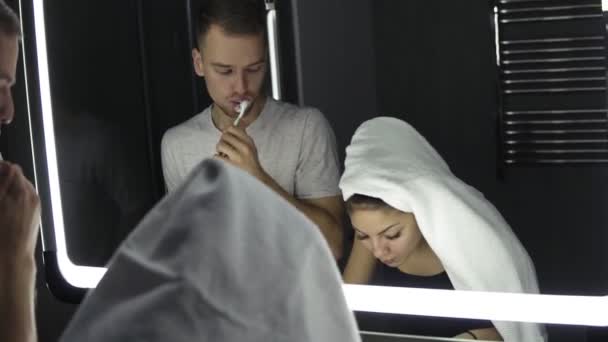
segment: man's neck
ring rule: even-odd
[[[252,124],[260,115],[263,109],[266,102],[266,96],[259,96],[254,102],[250,108],[240,120],[239,127],[246,128]],[[213,105],[211,109],[211,113],[212,119],[214,124],[218,130],[223,131],[233,124],[235,117],[232,117],[226,114],[219,106]]]

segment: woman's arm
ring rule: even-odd
[[[343,279],[345,283],[352,284],[367,284],[371,279],[377,260],[369,250],[365,248],[359,240],[355,239],[353,245],[353,247],[343,274]]]
[[[472,329],[468,331],[455,336],[455,338],[475,340],[492,341],[503,341],[503,339],[495,328],[483,328],[479,329]]]

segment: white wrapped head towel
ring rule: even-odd
[[[109,264],[108,271],[96,289],[86,298],[63,336],[62,341],[112,342],[160,341],[183,342],[203,341],[216,342],[252,341],[256,342],[283,341],[287,342],[360,341],[353,313],[347,308],[341,285],[340,275],[327,244],[316,227],[301,213],[261,183],[244,172],[221,161],[207,160],[199,165],[181,186],[161,201],[143,220],[119,248]]]
[[[507,223],[491,203],[486,200],[482,194],[453,175],[446,163],[428,142],[410,125],[396,118],[378,117],[363,123],[356,131],[346,151],[345,171],[339,184],[345,200],[356,194],[379,198],[396,209],[414,214],[422,234],[443,265],[454,288],[458,290],[533,293],[539,293],[534,266],[528,254]],[[494,325],[505,340],[516,342],[545,340],[544,328],[536,324],[493,321]]]

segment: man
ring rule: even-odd
[[[34,307],[34,292],[36,267],[34,253],[37,239],[39,222],[39,200],[33,185],[25,178],[19,166],[0,160],[0,232],[1,236],[0,241],[0,341],[35,342],[36,338]],[[18,56],[18,44],[20,37],[20,24],[15,14],[4,2],[0,0],[0,128],[13,120],[14,112],[11,89],[14,83]]]
[[[189,120],[167,131],[163,138],[161,150],[164,176],[168,191],[175,189],[186,177],[194,167],[206,158],[214,156],[243,169],[265,184],[297,208],[316,224],[324,236],[336,258],[342,255],[342,223],[343,205],[337,185],[339,177],[339,165],[334,134],[326,119],[319,111],[311,108],[302,108],[273,100],[263,93],[264,80],[267,70],[265,22],[265,9],[263,0],[209,0],[201,7],[198,18],[197,37],[198,48],[193,49],[192,54],[196,74],[204,78],[208,92],[214,102],[211,106]],[[233,124],[239,113],[239,103],[247,100],[250,104],[238,126]]]

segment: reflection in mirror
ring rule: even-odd
[[[605,50],[601,46],[605,39],[599,1],[562,1],[558,4],[534,1],[495,1],[483,6],[441,1],[423,4],[399,1],[374,1],[373,6],[374,57],[369,60],[376,72],[375,92],[378,97],[379,113],[394,116],[409,123],[424,136],[446,161],[456,177],[483,193],[489,206],[497,208],[496,217],[507,222],[496,225],[497,220],[487,220],[489,230],[502,228],[510,233],[532,267],[531,275],[538,274],[540,288],[543,293],[606,295],[605,259],[601,251],[606,242],[606,212],[599,206],[607,200],[605,157],[606,143]],[[354,247],[345,274],[346,281],[397,286],[428,287],[441,280],[399,272],[399,268],[389,268],[376,259],[390,260],[396,255],[380,251],[375,258],[356,237],[364,238],[370,248],[397,243],[389,232],[373,241],[369,234],[354,231]],[[403,332],[413,317],[394,317],[378,314],[358,314],[362,328],[392,321],[390,329]],[[477,234],[445,235],[441,242],[451,247],[461,245],[462,255],[474,254]],[[445,230],[451,232],[462,230],[462,226],[446,219],[464,211],[451,209],[441,200],[429,201],[445,212],[434,213],[432,223],[446,221]],[[351,217],[353,226],[369,224],[375,228],[369,233],[377,233],[391,225],[390,212],[382,217]],[[448,263],[443,281],[448,287],[457,286],[463,275],[448,272],[453,258],[437,252],[442,262]],[[541,166],[531,163],[519,163],[514,168],[510,160],[528,160],[531,156],[557,164],[560,159],[570,159],[567,166]],[[494,280],[516,270],[498,262],[485,276]],[[371,165],[379,169],[402,173],[392,177],[407,177],[408,166],[394,167],[399,161],[391,160],[385,166]],[[498,259],[490,252],[474,259],[470,266],[482,268]],[[415,206],[415,195],[429,199],[422,190],[413,195],[403,194],[409,206]],[[404,150],[416,150],[403,141],[399,148],[385,152],[394,155]],[[424,227],[414,211],[414,216],[423,233],[430,230],[439,235],[435,227]],[[386,150],[381,149],[368,159],[377,164]],[[523,259],[513,254],[510,258],[514,264]],[[579,144],[578,140],[592,140],[595,144]],[[580,40],[579,36],[593,36],[592,41]],[[377,183],[368,192],[381,192]],[[390,145],[390,137],[384,132],[383,141]],[[497,113],[505,113],[504,121],[499,121]],[[496,210],[477,211],[486,216]],[[493,20],[497,25],[495,35],[490,24]],[[496,65],[496,50],[499,55],[500,70]],[[513,127],[497,127],[498,121]],[[346,174],[349,168],[347,149]],[[514,246],[510,241],[502,246]],[[533,144],[542,140],[545,145]],[[508,153],[522,153],[514,157]],[[435,327],[440,332],[444,325]],[[493,19],[494,5],[497,16]]]
[[[344,173],[340,185],[355,234],[355,244],[345,271],[345,281],[366,284],[428,288],[538,294],[538,286],[534,267],[527,253],[497,210],[478,192],[454,176],[442,158],[414,128],[403,121],[393,118],[381,117],[367,121],[358,128],[347,150]],[[392,319],[372,314],[367,320],[382,322],[370,324],[369,330],[384,331],[397,330],[392,332],[423,334],[448,337],[468,335],[490,340],[523,338],[527,340],[543,340],[543,328],[530,325],[456,319],[433,319],[396,317]]]
[[[136,134],[120,132],[128,126],[120,120],[112,120],[105,122],[90,112],[73,112],[69,109],[56,109],[55,124],[58,153],[58,160],[68,252],[69,258],[79,265],[103,266],[109,259],[113,252],[152,204],[154,199],[152,195],[146,159],[141,157],[145,146],[138,146]],[[103,210],[104,216],[98,216],[99,210]]]
[[[496,71],[490,6],[449,1],[421,2],[379,0],[356,2],[361,13],[349,12],[336,21],[331,8],[321,16],[325,21],[310,16],[321,3],[310,1],[294,5],[286,12],[298,19],[280,27],[297,37],[284,46],[294,48],[295,81],[285,76],[288,93],[298,93],[305,104],[338,110],[326,112],[342,150],[348,145],[356,127],[378,112],[393,115],[409,123],[444,157],[459,183],[457,194],[475,198],[482,204],[467,207],[467,201],[458,202],[473,214],[496,224],[487,225],[500,231],[497,245],[517,251],[511,255],[501,247],[486,255],[447,252],[464,259],[454,264],[473,270],[479,268],[511,279],[520,274],[528,292],[536,292],[532,266],[534,262],[542,293],[589,295],[605,295],[607,283],[602,271],[606,267],[601,251],[605,244],[607,216],[602,207],[608,197],[603,166],[508,168],[501,179],[495,174],[498,157],[495,115],[500,105],[495,93]],[[103,266],[115,248],[148,208],[162,196],[164,181],[160,176],[160,138],[166,129],[186,120],[202,106],[176,110],[169,107],[186,101],[176,101],[179,93],[198,94],[202,88],[191,80],[190,39],[183,33],[155,32],[152,24],[146,28],[171,42],[153,54],[140,49],[141,32],[131,16],[138,10],[118,2],[88,6],[71,1],[46,6],[49,58],[61,196],[63,200],[68,256],[78,265]],[[445,248],[464,247],[479,238],[476,233],[463,234],[450,240],[427,241],[430,267],[405,274],[396,268],[380,267],[370,272],[377,259],[362,242],[366,241],[370,251],[381,240],[370,238],[378,227],[375,222],[359,222],[355,217],[353,225],[360,230],[351,256],[360,255],[365,282],[402,286],[468,289],[466,273],[484,286],[487,279],[496,282],[503,278],[477,277],[476,272],[443,272],[453,266],[446,254],[433,250],[433,244]],[[362,329],[455,336],[473,328],[487,328],[499,315],[479,313],[470,315],[452,311],[447,316],[482,318],[478,321],[412,317],[417,329],[403,324],[405,318],[358,313]],[[453,228],[449,218],[469,211],[439,208],[447,213],[426,218],[390,199],[378,196],[395,210],[378,219],[382,229],[391,224],[384,219],[396,219],[404,229],[418,225],[421,246],[428,221],[446,221],[442,229]],[[166,83],[167,75],[155,80],[146,77],[145,59],[160,60],[178,50],[188,57],[169,67],[159,62],[154,69],[188,68],[188,78]],[[336,37],[335,25],[343,25],[343,34],[355,26],[374,33],[365,48],[374,55],[335,56],[340,41],[346,51],[355,50],[344,41],[362,43],[363,39]],[[357,73],[339,68],[348,60],[361,69],[374,69],[375,83],[343,82],[342,78]],[[362,114],[338,109],[348,103],[364,108],[371,101],[362,96],[353,101],[353,95],[360,87],[377,96],[377,111]],[[605,325],[577,312],[554,321],[535,310],[537,321]],[[150,119],[150,104],[161,100],[163,92],[157,91],[152,102],[149,86],[162,83],[167,88],[183,86],[164,99],[169,105],[154,107],[155,118]],[[460,308],[474,310],[493,298],[479,297]],[[525,316],[528,308],[523,304],[508,314]],[[511,261],[495,267],[498,254]],[[580,308],[599,308],[582,298]],[[117,22],[111,27],[105,24],[109,16]],[[460,183],[457,178],[481,192],[484,196]],[[391,265],[390,255],[377,255]],[[94,287],[97,282],[89,280],[84,287]],[[433,315],[441,311],[440,305],[434,305]],[[387,239],[395,236],[406,232],[391,232]],[[466,223],[453,229],[470,228]],[[319,78],[328,81],[308,83]],[[428,295],[429,304],[436,297]],[[492,242],[483,248],[496,247]]]
[[[137,37],[137,27],[127,12],[117,12],[117,3],[109,2],[94,4],[75,1],[61,1],[45,7],[50,80],[55,128],[56,145],[68,256],[77,265],[103,266],[123,239],[155,202],[154,183],[146,124],[147,120],[141,83],[139,51],[134,48]],[[112,18],[113,24],[107,25],[108,18]]]

